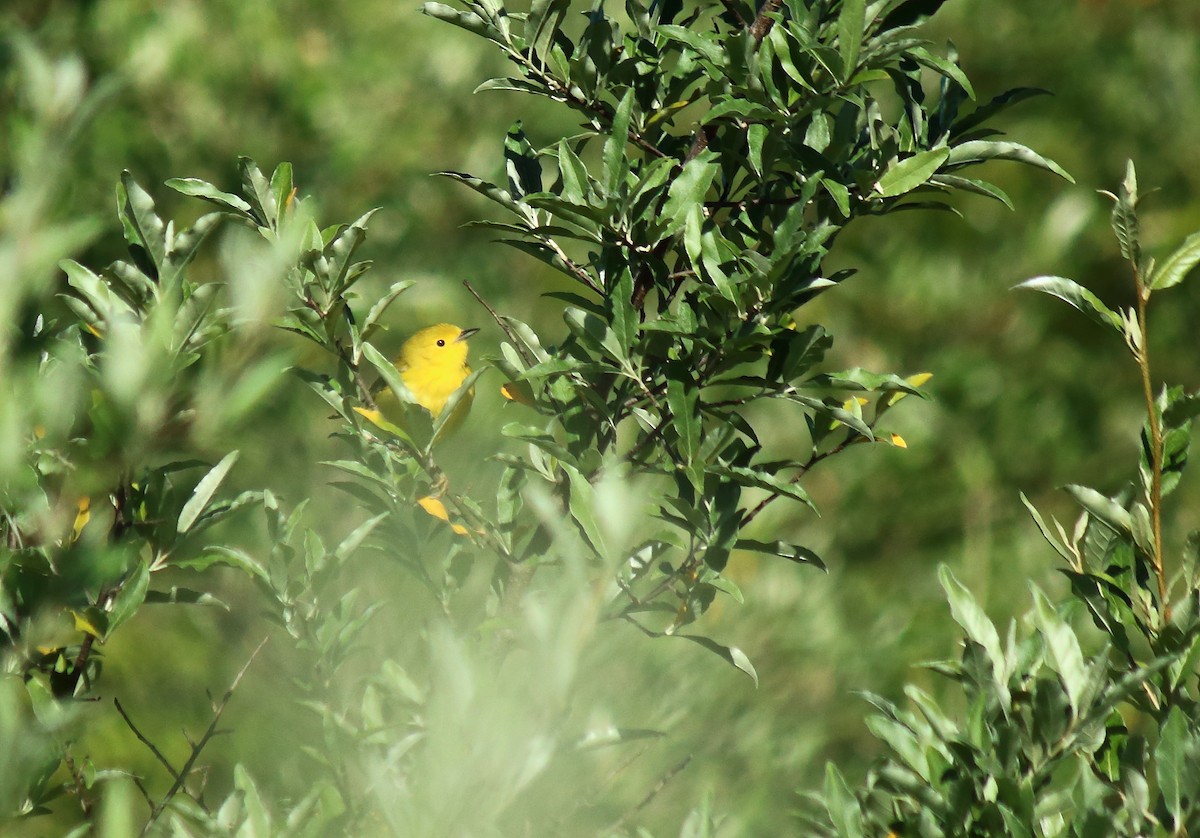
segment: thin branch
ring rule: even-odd
[[[217,732],[216,727],[235,690],[268,639],[264,638],[251,654],[249,658],[235,677],[219,703],[213,704],[213,717],[204,734],[192,748],[191,753],[172,786],[164,797],[154,808],[141,833],[146,835],[174,796],[181,790],[187,777],[191,772],[202,750]]]
[[[782,4],[782,0],[765,0],[755,20],[749,28],[750,33],[754,39],[756,49],[770,31],[774,23],[774,19],[770,16],[778,11]]]
[[[740,11],[732,0],[720,0],[726,10],[732,17],[738,26],[742,28],[746,28],[747,24]]]
[[[616,832],[622,829],[627,823],[629,819],[650,804],[662,791],[671,780],[687,767],[694,758],[694,754],[690,754],[666,772],[644,798],[610,827],[608,832]]]
[[[1154,545],[1151,560],[1157,579],[1159,598],[1162,605],[1164,622],[1171,621],[1172,610],[1168,595],[1166,577],[1163,559],[1163,540],[1161,516],[1162,496],[1163,442],[1161,423],[1162,418],[1155,404],[1150,366],[1147,321],[1147,308],[1150,292],[1143,282],[1140,272],[1135,265],[1134,272],[1137,295],[1137,312],[1139,329],[1142,337],[1141,346],[1135,355],[1139,367],[1151,438],[1151,493],[1150,502]]]
[[[799,471],[790,479],[789,483],[797,483],[806,475],[811,468],[821,461],[839,453],[851,445],[864,439],[853,432],[848,432],[847,437],[840,443],[832,448],[820,453],[813,454],[806,462],[799,466]],[[739,528],[745,527],[755,519],[769,504],[782,495],[777,493],[769,495],[753,508],[744,514],[739,524]],[[874,422],[867,426],[873,430]]]
[[[472,285],[469,280],[462,280],[464,286],[490,314],[513,345],[515,350],[520,351],[522,344],[502,317],[479,293]]]
[[[180,778],[179,774],[161,752],[136,726],[118,699],[114,697],[114,703],[117,710],[129,728],[135,735],[153,754],[166,769],[174,781],[178,782]]]

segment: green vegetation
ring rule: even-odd
[[[1195,821],[1197,604],[1188,480],[1181,480],[1196,403],[1192,360],[1188,274],[1196,262],[1196,171],[1190,166],[1198,12],[1177,5],[928,3],[909,0],[684,4],[427,4],[424,15],[389,3],[267,5],[214,0],[193,4],[18,2],[2,13],[0,288],[0,640],[0,818],[6,834],[888,834],[1187,834]],[[407,333],[440,320],[473,327],[474,406],[461,428],[409,404],[399,425],[373,414],[373,382],[382,379],[408,400],[389,363]],[[1114,196],[1112,247],[1095,191],[1119,180],[1128,157],[1157,192],[1140,205],[1132,165]],[[1024,277],[1092,318],[1007,289]],[[1145,422],[1135,480],[1129,478],[1138,414]]]

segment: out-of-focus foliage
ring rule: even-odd
[[[934,371],[933,400],[890,416],[910,448],[853,451],[813,475],[806,488],[823,510],[863,510],[821,518],[766,511],[759,525],[826,557],[831,574],[798,573],[735,551],[728,569],[749,603],[711,608],[698,626],[745,649],[757,667],[761,687],[749,691],[737,672],[713,670],[699,647],[681,654],[606,623],[601,641],[504,666],[470,645],[440,647],[476,680],[443,682],[437,689],[485,731],[501,706],[518,743],[569,693],[578,706],[606,707],[582,727],[603,732],[634,720],[668,735],[637,740],[637,759],[595,758],[613,785],[578,804],[610,825],[657,788],[640,821],[674,831],[705,788],[730,829],[777,830],[795,808],[794,790],[819,786],[825,756],[836,756],[852,783],[876,751],[849,690],[867,688],[897,702],[910,663],[945,654],[950,628],[933,568],[946,560],[994,615],[1024,609],[1028,577],[1053,594],[1056,582],[1017,496],[1022,489],[1045,509],[1063,475],[1115,491],[1107,452],[1132,444],[1127,420],[1138,404],[1125,379],[1083,374],[1106,345],[1101,329],[1067,312],[1017,301],[1006,290],[1014,278],[1052,271],[1083,278],[1108,301],[1130,294],[1090,190],[1112,182],[1130,155],[1162,193],[1141,217],[1149,243],[1175,240],[1197,226],[1190,122],[1196,118],[1196,9],[1184,4],[960,0],[941,9],[924,33],[952,38],[980,97],[1025,84],[1054,91],[1007,114],[1004,128],[1071,170],[1078,188],[999,164],[983,172],[1006,190],[1019,212],[973,197],[956,202],[966,219],[918,214],[860,223],[842,236],[826,271],[854,267],[861,273],[837,289],[837,305],[814,302],[813,316],[840,337],[831,357],[837,366]],[[448,318],[486,327],[487,316],[458,284],[466,276],[499,311],[517,311],[542,334],[565,335],[557,304],[531,297],[567,286],[554,271],[456,227],[480,210],[471,198],[424,176],[433,169],[462,168],[502,183],[495,143],[519,111],[536,147],[573,133],[578,122],[513,93],[467,94],[479,78],[503,72],[492,47],[392,3],[86,2],[17,2],[6,5],[7,23],[65,64],[51,76],[65,93],[90,78],[95,98],[79,115],[61,93],[26,94],[13,44],[2,46],[6,274],[65,317],[64,304],[47,297],[59,258],[98,268],[122,256],[111,211],[113,174],[128,167],[182,229],[205,211],[154,185],[184,173],[239,191],[231,160],[244,153],[263,161],[292,160],[301,191],[322,202],[321,218],[351,218],[380,205],[364,253],[381,267],[361,280],[364,300],[402,279],[421,279],[393,308],[377,338],[386,355],[411,328]],[[100,648],[109,689],[177,766],[189,752],[180,727],[199,737],[212,714],[203,691],[222,693],[265,632],[258,595],[246,595],[235,574],[167,570],[159,589],[213,587],[230,610],[147,607]],[[314,765],[281,745],[280,731],[322,751],[321,724],[279,694],[298,661],[271,642],[248,671],[223,719],[238,735],[211,740],[204,753],[214,807],[232,790],[229,818],[311,775]],[[225,447],[243,451],[226,484],[233,489],[270,485],[279,498],[328,481],[327,416],[298,382],[284,382],[228,436],[212,424],[193,429],[210,465]],[[79,748],[131,768],[161,797],[171,783],[106,701],[36,720],[19,708],[20,686],[5,706],[0,784],[55,756],[39,730],[83,732]],[[247,231],[228,226],[192,266],[199,281],[238,270],[230,294],[259,319],[282,303],[260,278],[278,270]],[[456,490],[488,497],[494,484],[472,466],[501,447],[495,379],[482,379],[473,416],[441,457]],[[622,672],[606,689],[581,676],[533,701],[510,695],[489,709],[484,699],[496,686],[572,660],[576,676],[615,658]],[[347,567],[344,584],[410,602],[411,577],[377,557]],[[380,612],[368,632],[372,642],[399,644],[442,604],[420,599],[409,613]],[[316,491],[310,505],[329,526],[331,546],[355,530],[354,505],[335,493]],[[1155,331],[1165,347],[1182,346],[1198,314],[1193,295],[1158,313]],[[574,614],[586,634],[586,590],[574,590],[512,630],[527,637],[555,614]],[[247,513],[219,527],[224,543],[243,539],[265,556],[262,518]],[[768,406],[750,416],[764,441],[783,441],[796,433],[791,419]],[[0,411],[52,414],[80,391],[59,383],[42,409],[35,398]],[[1190,353],[1165,351],[1156,365],[1165,380],[1189,380]],[[417,518],[433,552],[453,542],[441,521]],[[266,444],[285,426],[296,431],[286,455]],[[136,788],[109,777],[119,801],[138,800]],[[72,525],[79,511],[55,507],[57,532]],[[350,669],[378,671],[377,658],[365,654]],[[79,816],[61,797],[50,805],[63,818]],[[213,366],[239,368],[248,359],[234,353]],[[286,350],[320,367],[298,340]],[[932,677],[920,685],[935,696],[945,688]],[[220,403],[220,375],[209,392]]]

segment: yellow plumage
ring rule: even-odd
[[[451,395],[458,389],[469,374],[467,339],[479,330],[475,329],[464,330],[455,325],[442,323],[422,329],[415,333],[402,345],[400,353],[394,362],[402,380],[420,405],[436,417],[441,413]]]

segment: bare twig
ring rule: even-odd
[[[180,780],[180,775],[158,748],[138,729],[118,699],[114,697],[114,703],[116,708],[128,727],[135,735],[153,754],[166,769],[174,781]]]
[[[217,733],[216,727],[233,694],[252,663],[266,643],[268,638],[264,638],[255,649],[237,674],[219,702],[213,704],[213,716],[203,736],[193,745],[189,756],[168,792],[154,808],[142,831],[141,835],[146,835],[174,796],[182,789],[184,783],[191,772],[202,750]]]
[[[688,766],[695,756],[690,754],[666,772],[644,798],[609,828],[608,832],[616,832],[623,828],[630,818],[646,807],[657,797],[670,781]]]
[[[469,280],[462,280],[464,286],[490,314],[518,352],[521,352],[522,344],[502,317],[479,293],[473,286]],[[526,358],[527,361],[531,359]]]

